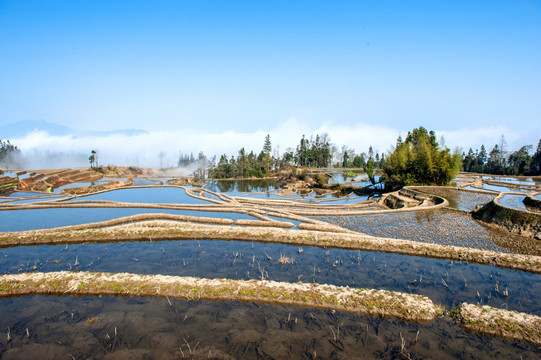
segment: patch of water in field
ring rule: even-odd
[[[33,267],[42,272],[66,270],[117,272],[240,279],[267,279],[288,282],[312,282],[360,288],[371,288],[392,290],[425,295],[450,309],[464,302],[474,303],[478,302],[496,307],[502,307],[541,315],[541,275],[484,265],[396,254],[294,246],[290,245],[234,241],[200,240],[185,241],[131,242],[99,244],[34,246],[0,249],[0,273],[31,272]],[[293,263],[282,265],[277,261],[282,256],[290,258]],[[507,299],[502,295],[507,288],[509,295]]]
[[[538,359],[541,355],[541,349],[527,343],[468,333],[446,317],[422,324],[312,308],[226,301],[222,302],[205,301],[191,302],[184,299],[137,297],[82,297],[32,296],[28,297],[0,299],[0,327],[6,331],[9,326],[12,340],[8,344],[3,338],[0,344],[0,356],[4,359],[61,359],[142,358],[177,359],[181,358],[204,359],[358,359],[433,358],[444,360],[461,358],[476,359]]]
[[[366,177],[366,175],[362,174],[353,176],[348,176],[342,173],[335,173],[337,174],[333,174],[332,178],[329,179],[329,183],[332,184],[338,184],[346,182],[354,181],[356,179],[360,180],[363,176]]]
[[[161,187],[128,188],[123,188],[96,194],[87,196],[81,196],[76,198],[76,200],[102,200],[122,202],[141,203],[153,203],[176,204],[204,204],[208,205],[212,203],[207,201],[189,196],[183,188],[173,187],[159,186]]]
[[[27,192],[15,191],[15,192],[7,194],[2,194],[2,196],[11,197],[30,197],[41,196],[45,195],[43,193],[31,192]]]
[[[446,199],[450,202],[450,207],[455,208],[460,210],[471,211],[475,210],[477,207],[482,206],[494,199],[494,195],[478,193],[470,192],[460,191],[454,196],[447,196]]]
[[[9,198],[1,199],[0,197],[0,203],[4,203],[9,205],[16,204],[27,204],[40,202],[56,200],[64,199],[67,197],[63,196],[55,195],[50,195],[38,194],[37,196],[29,197],[24,197],[18,200],[17,198],[16,198],[12,200]]]
[[[508,187],[500,185],[495,185],[483,183],[483,189],[488,190],[500,192],[515,192],[528,193],[533,191],[535,190],[529,189],[512,187]]]
[[[244,197],[258,199],[269,199],[284,200],[288,200],[288,197],[279,195],[275,194],[277,193],[269,192],[267,192],[263,193],[250,193],[234,195],[240,197]]]
[[[138,178],[137,178],[134,178],[133,181],[133,186],[139,186],[154,185],[158,185],[163,181],[156,179]]]
[[[76,182],[68,184],[55,188],[53,192],[58,193],[62,192],[62,190],[72,188],[82,187],[86,187],[95,185],[104,184],[108,182],[109,181],[99,180],[95,180],[97,181],[89,182]]]
[[[524,178],[512,177],[490,176],[482,176],[481,178],[484,180],[494,181],[507,183],[515,185],[533,186],[540,185],[541,185],[541,179],[535,178]]]
[[[493,243],[487,230],[478,224],[467,215],[449,210],[429,210],[427,211],[418,211],[394,213],[367,215],[335,216],[329,216],[311,217],[316,219],[338,225],[347,229],[375,236],[409,240],[446,245],[461,246],[486,250],[505,252],[509,251]]]
[[[467,211],[474,211],[478,206],[482,206],[496,198],[494,194],[485,193],[473,191],[460,190],[458,189],[443,187],[423,187],[416,190],[445,198],[449,201],[449,207],[456,209]]]
[[[519,195],[504,195],[503,197],[499,199],[500,204],[508,207],[523,211],[528,211],[525,204],[523,202],[525,196]]]
[[[137,214],[156,213],[163,213],[167,214],[230,219],[234,220],[243,219],[259,220],[249,215],[240,213],[226,212],[179,210],[147,208],[51,208],[47,209],[11,210],[0,211],[0,232],[46,229],[71,225],[76,225],[94,222],[99,222]]]
[[[240,193],[244,193],[257,192],[255,193],[268,192],[273,191],[279,189],[278,183],[274,181],[270,180],[209,180],[204,182],[206,183],[205,189],[215,192],[220,192],[225,193],[229,195],[236,196]]]

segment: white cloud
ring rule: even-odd
[[[200,150],[208,156],[225,154],[236,156],[241,147],[257,153],[261,150],[266,134],[270,134],[273,147],[279,146],[281,152],[297,146],[303,134],[307,137],[325,132],[330,136],[331,141],[339,147],[345,145],[359,152],[366,152],[371,144],[378,153],[389,151],[395,143],[401,130],[382,126],[360,123],[350,126],[328,122],[318,125],[313,125],[293,117],[277,125],[275,129],[269,131],[259,130],[252,133],[233,131],[218,133],[206,129],[179,131],[155,131],[135,135],[115,134],[101,136],[91,135],[83,135],[53,136],[43,131],[35,131],[12,141],[21,149],[26,160],[26,167],[33,168],[85,167],[89,165],[88,158],[92,149],[99,151],[99,164],[130,165],[145,167],[158,167],[160,163],[159,152],[165,152],[163,166],[176,166],[179,152],[197,155]],[[451,148],[460,147],[466,150],[470,147],[477,148],[484,143],[488,152],[504,133],[511,151],[521,145],[522,134],[501,127],[477,129],[460,129],[452,131],[436,131],[438,138],[443,135],[447,146]],[[402,131],[402,138],[407,133]]]

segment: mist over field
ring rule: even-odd
[[[317,127],[292,117],[269,131],[261,130],[250,132],[235,131],[215,132],[210,129],[202,128],[198,129],[149,131],[139,130],[102,132],[73,130],[68,128],[58,131],[52,126],[42,126],[24,134],[19,134],[10,140],[21,150],[24,161],[24,167],[29,169],[75,167],[85,167],[89,165],[88,158],[92,149],[98,151],[98,161],[100,165],[111,165],[172,168],[177,166],[179,153],[197,155],[202,150],[207,157],[226,155],[237,155],[239,149],[243,147],[249,152],[259,153],[262,148],[265,136],[270,133],[273,151],[281,155],[289,149],[295,149],[304,134],[307,139],[318,134],[327,133],[331,141],[339,150],[344,146],[359,153],[367,151],[369,146],[373,146],[375,152],[387,153],[396,142],[398,136],[406,137],[407,132],[388,127],[360,123],[351,126],[334,124],[329,122]],[[514,143],[522,144],[522,135],[500,126],[486,129],[459,129],[455,131],[435,131],[439,140],[442,136],[446,146],[452,149],[458,147],[465,151],[470,147],[479,148],[481,144],[491,148],[504,133],[509,146],[513,147]]]

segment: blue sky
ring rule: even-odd
[[[259,147],[264,133],[269,132],[282,147],[294,146],[303,133],[328,131],[332,141],[365,151],[372,142],[384,152],[398,135],[421,125],[445,136],[447,145],[466,147],[493,146],[504,133],[511,148],[530,143],[536,146],[541,134],[541,1],[158,1],[18,1],[0,0],[0,125],[30,119],[40,119],[78,129],[110,130],[127,128],[185,133],[210,141],[209,135],[222,137],[208,151],[231,152],[240,147],[240,138]],[[31,140],[21,138],[21,143],[32,147]]]

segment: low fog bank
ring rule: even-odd
[[[96,150],[98,154],[98,165],[113,165],[171,169],[172,173],[182,176],[193,172],[193,168],[178,168],[179,153],[192,154],[196,158],[201,151],[209,158],[215,155],[219,158],[223,154],[236,156],[240,148],[244,147],[247,152],[260,153],[266,135],[270,133],[273,151],[281,154],[290,149],[295,149],[304,134],[307,139],[318,134],[327,133],[331,141],[340,148],[343,146],[360,151],[367,151],[369,146],[373,146],[375,152],[385,153],[391,149],[399,135],[405,137],[408,132],[377,125],[361,123],[354,126],[348,126],[325,123],[316,128],[295,118],[291,118],[270,131],[258,131],[251,133],[232,131],[215,133],[202,129],[145,132],[137,133],[112,133],[105,135],[51,135],[45,131],[35,131],[11,140],[21,151],[23,167],[28,169],[78,167],[88,167],[91,151]],[[481,144],[490,147],[497,143],[503,133],[511,149],[516,140],[524,141],[523,134],[498,127],[488,129],[460,129],[453,131],[440,131],[434,129],[438,138],[444,137],[446,146],[452,149],[459,147],[466,151],[470,147],[479,148]]]
[[[317,134],[328,133],[331,141],[339,147],[343,146],[366,151],[371,144],[378,152],[386,152],[395,141],[400,132],[385,127],[362,124],[350,127],[328,123],[315,127],[299,121],[295,118],[291,118],[270,131],[242,132],[233,130],[220,133],[215,133],[202,129],[143,132],[131,134],[121,133],[102,135],[91,134],[85,135],[51,135],[45,131],[35,131],[11,140],[21,149],[24,160],[24,168],[48,168],[85,167],[90,165],[89,158],[93,149],[98,152],[98,165],[111,165],[159,168],[177,168],[177,172],[182,175],[192,169],[178,168],[179,153],[192,154],[196,159],[201,151],[209,158],[225,154],[229,157],[237,155],[240,148],[244,147],[248,154],[251,150],[258,154],[262,149],[265,136],[270,133],[273,151],[281,154],[290,149],[295,149],[304,135],[309,139]]]

